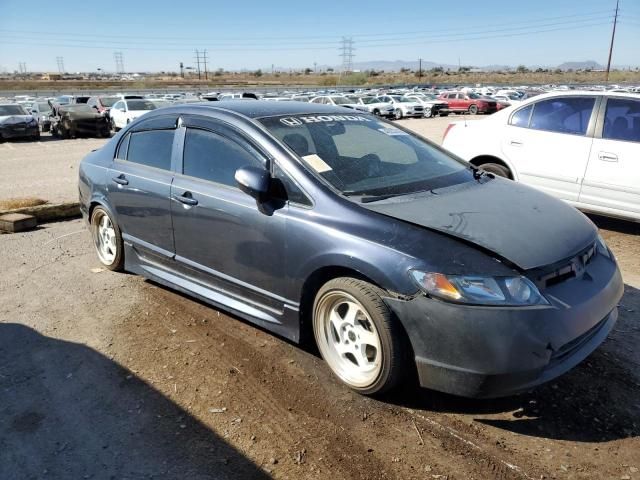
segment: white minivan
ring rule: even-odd
[[[470,122],[454,122],[448,126],[443,143],[444,148],[486,171],[530,185],[562,199],[585,211],[640,221],[640,95],[630,93],[586,92],[573,91],[540,95],[501,111],[483,120]]]

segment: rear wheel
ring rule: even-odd
[[[494,163],[484,163],[478,167],[486,172],[494,174],[494,175],[509,179],[510,177],[508,168],[502,165]]]
[[[120,230],[107,211],[107,210],[100,206],[94,208],[91,217],[91,231],[94,243],[99,260],[107,269],[115,271],[123,271],[124,259],[123,242]]]
[[[407,369],[407,348],[403,331],[382,298],[383,291],[370,283],[352,278],[345,277],[331,280],[320,289],[314,302],[313,317],[314,336],[321,354],[331,370],[341,381],[354,390],[367,395],[381,393],[397,386]]]
[[[469,106],[468,110],[469,114],[476,115],[478,112],[478,106],[474,104],[473,104]]]

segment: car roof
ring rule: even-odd
[[[261,101],[230,100],[222,102],[214,102],[192,103],[183,106],[177,105],[163,109],[165,113],[172,111],[180,111],[185,108],[189,107],[189,113],[221,111],[231,111],[250,118],[257,118],[286,115],[327,114],[345,114],[346,111],[353,115],[353,110],[348,108],[330,105],[308,103],[304,102],[279,102]]]

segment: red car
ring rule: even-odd
[[[444,92],[438,97],[448,103],[449,112],[460,113],[467,112],[471,114],[484,113],[488,114],[496,112],[498,108],[496,101],[482,98],[481,96],[474,93],[454,92]]]

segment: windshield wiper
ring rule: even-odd
[[[417,193],[417,192],[392,193],[375,195],[357,192],[351,191],[346,191],[342,194],[349,197],[355,196],[360,197],[360,203],[367,203],[384,200],[390,198]]]

